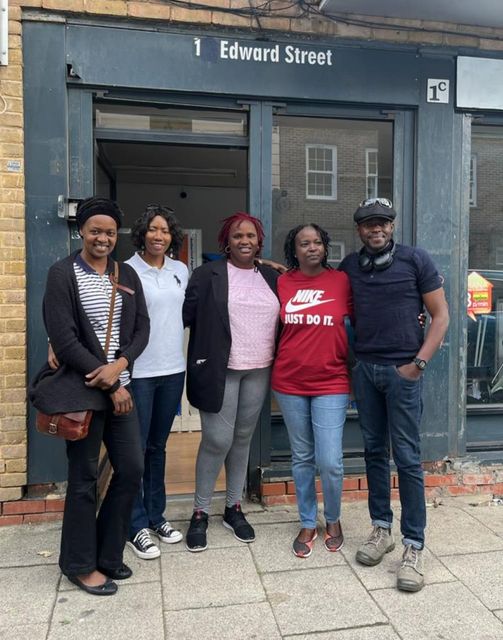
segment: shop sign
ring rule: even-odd
[[[321,47],[307,47],[302,45],[290,44],[259,43],[251,41],[243,41],[224,39],[195,37],[193,41],[195,56],[208,61],[215,62],[219,60],[226,61],[249,62],[268,64],[285,63],[283,64],[313,67],[331,67],[334,63],[333,49]]]
[[[472,271],[468,277],[468,304],[467,311],[468,315],[472,320],[476,320],[476,315],[487,314],[491,312],[492,308],[492,294],[493,284],[475,271]]]
[[[456,82],[457,100],[457,107],[462,109],[503,110],[503,85],[501,81],[503,73],[503,60],[479,57],[459,56],[457,60],[457,78]]]

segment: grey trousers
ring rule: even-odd
[[[230,507],[241,500],[245,482],[250,444],[269,386],[271,368],[247,370],[227,370],[226,381],[222,408],[218,413],[200,412],[202,428],[202,437],[197,457],[196,468],[196,488],[194,508],[208,512],[219,472],[224,464],[226,473],[226,505]]]

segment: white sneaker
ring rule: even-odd
[[[161,525],[150,530],[157,536],[161,542],[171,544],[179,542],[183,539],[183,535],[180,531],[176,530],[166,521]]]
[[[152,541],[148,529],[144,528],[139,531],[132,540],[127,541],[127,544],[139,558],[147,560],[158,558],[161,554],[159,547]]]

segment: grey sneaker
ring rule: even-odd
[[[361,545],[356,554],[356,560],[362,564],[369,566],[377,565],[381,561],[385,554],[392,551],[395,547],[395,543],[393,535],[390,529],[383,528],[378,526],[374,526],[372,531],[367,540]]]
[[[415,548],[411,545],[406,545],[404,551],[400,567],[397,574],[397,588],[404,591],[415,592],[421,590],[424,585],[424,560],[423,551]]]

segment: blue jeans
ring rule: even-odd
[[[420,455],[420,434],[419,429],[422,412],[422,378],[410,380],[400,375],[395,366],[374,364],[358,361],[352,372],[353,388],[357,405],[365,448],[365,457],[369,496],[369,510],[373,525],[391,528],[393,517],[390,502],[390,440],[394,462],[398,470],[400,500],[402,509],[401,528],[404,544],[410,544],[419,549],[424,546],[424,531],[426,524],[426,515],[423,472]]]
[[[147,378],[132,378],[131,385],[139,420],[141,436],[141,442],[144,455],[144,472],[141,487],[134,504],[132,512],[129,535],[132,539],[140,529],[159,526],[165,522],[163,514],[166,507],[165,483],[166,443],[179,406],[184,383],[185,371],[177,374]]]
[[[341,394],[317,396],[305,396],[291,395],[275,392],[288,432],[292,454],[292,472],[295,484],[300,521],[303,528],[315,529],[317,520],[317,500],[315,483],[316,467],[319,467],[324,501],[324,514],[327,524],[339,521],[343,478],[342,438],[348,400],[348,394]]]

